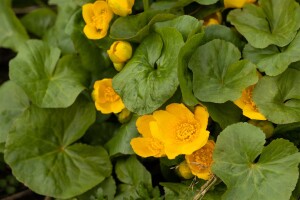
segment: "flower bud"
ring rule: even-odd
[[[123,16],[123,17],[128,15],[132,13],[132,7],[134,4],[134,0],[107,0],[108,4],[115,14],[120,15],[118,16]]]
[[[204,21],[203,25],[206,26],[218,24],[221,24],[222,20],[222,16],[220,12],[215,12],[217,13],[214,13],[204,18]]]
[[[116,69],[116,70],[120,71],[122,68],[124,63],[130,59],[132,55],[132,48],[130,43],[125,41],[115,41],[107,52]]]
[[[131,115],[132,113],[126,108],[125,108],[116,116],[118,117],[118,121],[121,123],[125,123],[129,121],[131,119]]]
[[[185,179],[190,179],[194,177],[194,176],[191,171],[186,161],[181,162],[178,166],[177,165],[176,171],[179,176]]]
[[[224,7],[227,8],[241,8],[247,3],[253,3],[257,1],[255,0],[224,0]]]
[[[257,120],[249,120],[248,123],[253,125],[259,128],[265,133],[266,137],[266,138],[270,138],[273,134],[274,130],[274,127],[272,123],[268,121],[262,120],[263,121]]]

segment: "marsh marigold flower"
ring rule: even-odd
[[[203,147],[198,150],[197,150],[190,155],[186,155],[185,158],[188,165],[191,170],[192,174],[193,174],[199,178],[206,180],[207,180],[211,177],[212,173],[211,170],[211,166],[213,162],[212,155],[213,155],[213,151],[215,146],[215,142],[213,140],[209,140]]]
[[[86,24],[83,30],[88,39],[100,39],[105,37],[109,28],[109,24],[111,20],[113,17],[113,13],[111,9],[108,5],[106,1],[102,0],[98,0],[93,3],[89,3],[84,5],[83,4],[82,11],[83,18]]]
[[[118,113],[122,111],[125,107],[120,97],[114,90],[112,86],[112,79],[101,79],[103,80],[99,80],[94,83],[94,89],[92,95],[93,98],[95,102],[95,105],[96,109],[100,111],[104,114],[113,113]]]
[[[169,159],[173,159],[177,156],[181,154],[190,154],[196,150],[200,148],[206,144],[209,134],[210,133],[206,130],[208,122],[208,113],[204,107],[198,106],[195,108],[195,112],[194,114],[186,107],[183,104],[173,103],[166,107],[166,110],[161,110],[153,112],[153,117],[156,121],[151,122],[150,125],[151,132],[154,137],[159,139],[160,141],[164,141],[165,153]]]
[[[235,104],[243,110],[243,115],[251,119],[262,120],[266,120],[265,116],[262,115],[259,111],[255,103],[252,99],[252,95],[255,85],[251,85],[242,91],[242,96],[234,102]]]
[[[150,122],[154,122],[155,120],[152,115],[146,115],[139,117],[136,122],[136,125],[139,132],[142,136],[143,137],[133,138],[130,143],[133,149],[136,154],[142,157],[152,157],[150,156],[156,157],[160,157],[165,155],[163,142],[153,137],[153,136],[150,129]]]
[[[131,58],[132,54],[132,48],[130,43],[125,41],[115,41],[110,47],[110,48],[107,52],[112,62],[113,62],[114,66],[117,71],[121,71],[126,61],[127,61]]]
[[[123,17],[128,15],[132,13],[132,8],[134,4],[134,0],[107,0],[108,4],[113,11],[116,15],[123,16]]]
[[[257,1],[255,0],[224,0],[224,7],[227,8],[241,8],[247,3],[253,3]]]

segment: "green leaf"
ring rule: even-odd
[[[199,103],[198,102],[198,101],[194,96],[192,89],[192,74],[190,70],[188,68],[188,62],[190,59],[195,50],[199,45],[202,41],[202,40],[204,33],[199,33],[192,36],[188,39],[184,45],[180,50],[178,57],[178,78],[182,95],[183,101],[186,105],[190,106],[194,106]]]
[[[287,124],[277,125],[274,131],[273,138],[283,138],[288,140],[292,142],[297,146],[299,146],[300,144],[300,122],[294,122],[296,123]]]
[[[257,84],[253,92],[253,99],[257,106],[259,110],[268,120],[277,124],[284,124],[296,122],[300,122],[300,70],[292,68],[288,68],[285,72],[277,76],[273,77],[264,76]]]
[[[34,10],[23,17],[22,16],[21,21],[25,28],[30,32],[34,34],[39,37],[43,37],[43,36],[54,24],[56,19],[56,15],[55,12],[48,8],[41,8]]]
[[[219,103],[223,103],[229,100],[234,101],[240,97],[243,89],[256,83],[258,79],[255,65],[246,60],[238,60],[241,58],[240,51],[231,43],[219,39],[215,39],[197,48],[189,61],[188,66],[193,71],[193,90],[196,97],[201,101]]]
[[[198,3],[202,5],[210,5],[215,3],[219,1],[220,0],[193,0],[193,1]]]
[[[158,108],[171,97],[173,96],[178,86],[177,68],[178,64],[177,58],[180,50],[184,43],[182,36],[175,28],[160,28],[157,33],[152,33],[139,45],[130,61],[126,65],[122,71],[113,78],[113,86],[115,90],[121,97],[126,107],[129,110],[140,115],[150,113]]]
[[[19,116],[29,108],[30,104],[29,100],[27,96],[23,90],[13,82],[12,81],[8,81],[1,85],[0,90],[0,125],[1,129],[0,130],[0,143],[4,143],[8,134],[10,130],[17,118]]]
[[[31,189],[37,193],[58,198],[69,198],[85,192],[98,184],[111,174],[112,167],[107,152],[101,146],[95,147],[74,142],[83,136],[88,127],[95,121],[95,112],[94,105],[84,100],[79,99],[70,107],[66,109],[43,109],[33,106],[28,110],[19,118],[14,131],[10,133],[7,139],[5,150],[5,161],[8,163],[17,179],[24,183]]]
[[[182,35],[185,42],[187,39],[187,38],[191,36],[200,30],[201,26],[201,24],[198,19],[188,15],[182,15],[184,16],[180,16],[174,19],[162,22],[158,22],[153,25],[154,29],[158,29],[164,27],[172,27],[179,31]]]
[[[20,22],[14,13],[11,7],[11,0],[1,0],[0,3],[0,19],[1,23],[0,30],[0,46],[5,48],[9,48],[15,51],[18,51],[19,47],[29,39],[29,38],[25,29]]]
[[[239,123],[227,127],[219,136],[217,140],[213,156],[214,162],[212,168],[213,173],[223,180],[227,187],[227,190],[223,196],[223,200],[242,199],[253,199],[276,200],[289,199],[294,188],[297,182],[298,174],[298,165],[300,161],[300,155],[297,148],[293,144],[286,140],[282,139],[273,140],[267,147],[264,147],[265,139],[265,134],[258,128],[246,123]],[[260,155],[258,161],[256,161],[259,155]]]
[[[139,134],[136,127],[136,121],[138,117],[139,116],[134,115],[130,121],[126,124],[123,124],[120,128],[116,133],[112,139],[108,141],[108,142],[105,146],[110,156],[116,156],[119,154],[134,154],[134,153],[131,147],[130,142],[132,138],[139,136]]]
[[[240,35],[235,31],[234,30],[222,25],[211,25],[206,27],[205,26],[204,33],[205,33],[204,37],[202,41],[202,44],[204,44],[215,39],[219,39],[224,40],[233,44],[241,50],[242,50],[245,44]]]
[[[255,48],[248,44],[246,45],[244,50],[243,53],[244,57],[254,63],[257,64],[259,70],[266,73],[267,75],[274,76],[281,74],[282,72],[286,70],[291,63],[295,62],[300,60],[300,33],[299,31],[295,38],[288,46],[284,48],[280,48],[274,45],[268,46],[269,47],[263,49],[259,49]]]
[[[82,66],[87,70],[95,75],[99,76],[103,71],[109,67],[111,67],[111,62],[105,50],[98,48],[94,41],[89,39],[88,39],[83,32],[83,29],[85,25],[83,19],[81,10],[78,10],[71,18],[66,28],[67,33],[71,36],[72,41],[73,41],[76,52],[78,53],[80,57],[82,62]]]
[[[102,182],[98,185],[92,189],[81,195],[77,197],[69,199],[70,200],[109,200],[113,200],[116,193],[116,185],[115,181],[112,176],[111,176],[107,178]]]
[[[293,0],[259,0],[259,6],[252,4],[246,4],[243,9],[236,9],[230,12],[227,18],[228,21],[235,26],[238,31],[242,34],[253,47],[258,48],[264,48],[272,44],[283,47],[289,44],[294,38],[297,32],[300,27],[300,5]]]
[[[75,50],[70,35],[67,34],[65,30],[68,23],[73,14],[77,11],[78,7],[77,3],[72,0],[65,0],[59,2],[61,3],[57,3],[57,15],[55,23],[53,27],[47,31],[43,38],[43,40],[52,46],[57,47],[61,50],[63,54],[75,53],[74,52]],[[54,3],[54,1],[51,2]]]
[[[143,165],[137,160],[136,156],[132,156],[127,159],[119,160],[118,160],[115,167],[115,171],[118,179],[123,183],[131,185],[136,186],[140,185],[141,183],[145,184],[149,186],[152,186],[152,180],[151,175]]]
[[[59,59],[60,55],[60,50],[56,48],[51,47],[45,43],[35,40],[30,40],[21,47],[17,56],[10,61],[10,79],[17,83],[26,93],[33,103],[41,107],[67,107],[72,104],[80,93],[85,89],[86,75],[83,70],[82,72],[80,60],[74,55],[68,55]]]
[[[178,200],[193,199],[194,195],[197,193],[197,190],[193,190],[190,186],[180,183],[166,182],[161,182],[160,185],[164,186],[165,196],[164,198],[167,200],[172,200],[176,199]]]
[[[175,18],[175,15],[169,14],[160,14],[160,11],[148,11],[136,15],[132,15],[124,17],[121,17],[114,21],[115,22],[111,25],[110,32],[110,37],[115,40],[128,40],[126,41],[136,42],[140,43],[149,33],[150,32],[150,28],[153,24],[157,22],[169,20]]]
[[[230,125],[241,121],[242,113],[241,109],[239,108],[233,103],[229,101],[228,102],[220,104],[204,102],[205,107],[208,109],[209,115],[213,120],[214,121],[218,123],[221,127],[223,129]]]

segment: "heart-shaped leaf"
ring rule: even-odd
[[[81,91],[85,90],[86,73],[81,68],[81,63],[78,57],[74,55],[68,55],[59,59],[60,55],[60,50],[57,48],[53,48],[48,45],[47,44],[37,40],[30,40],[21,47],[18,54],[10,63],[10,72],[9,70],[10,79],[17,83],[26,93],[33,103],[41,107],[49,108],[64,107],[70,106],[75,100]]]
[[[248,41],[253,47],[260,48],[265,48],[272,44],[282,47],[288,45],[294,38],[297,32],[300,27],[300,5],[293,0],[260,0],[258,6],[251,4],[246,4],[243,9],[237,9],[230,12],[227,18],[236,28]]]
[[[180,49],[184,44],[182,35],[174,28],[164,28],[166,27],[157,30],[158,33],[153,33],[143,40],[143,41],[136,50],[133,56],[121,72],[116,75],[113,79],[113,86],[115,90],[121,97],[126,107],[131,111],[139,114],[140,115],[150,113],[157,109],[173,95],[178,87],[177,68],[178,65],[177,58]]]
[[[255,65],[246,60],[238,61],[241,57],[240,52],[232,43],[223,40],[215,39],[197,48],[189,61],[188,66],[193,71],[193,88],[194,94],[200,101],[219,103],[223,103],[229,100],[234,101],[240,97],[243,89],[251,85],[256,83],[258,79]]]
[[[300,122],[300,69],[288,68],[285,72],[279,75],[274,77],[270,77],[266,76],[259,80],[253,92],[253,99],[257,106],[259,110],[268,120],[273,122],[277,124],[284,124],[296,122]],[[298,63],[299,68],[300,67],[300,63]]]
[[[257,64],[259,70],[266,73],[267,75],[274,76],[278,75],[287,69],[290,64],[292,63],[300,60],[300,33],[299,31],[295,38],[287,47],[283,48],[278,47],[274,45],[271,45],[266,48],[262,49],[258,49],[253,47],[249,44],[246,45],[244,49],[243,54],[246,59],[248,59],[254,63]]]
[[[43,109],[33,106],[28,110],[19,118],[15,128],[8,136],[5,148],[5,159],[11,168],[16,178],[37,193],[58,198],[69,198],[82,193],[90,189],[98,184],[111,174],[111,164],[107,152],[100,146],[95,147],[78,143],[72,144],[82,137],[87,129],[95,121],[95,112],[94,105],[84,100],[79,99],[71,107],[64,109]]]
[[[213,173],[223,180],[227,186],[227,190],[221,199],[227,200],[238,199],[253,199],[278,200],[289,199],[296,185],[299,173],[298,170],[298,165],[300,161],[300,154],[295,146],[289,141],[282,139],[278,139],[273,141],[266,147],[263,146],[265,142],[265,134],[258,128],[252,125],[245,123],[239,123],[227,127],[224,131],[222,131],[217,140],[213,156],[214,162],[212,168]],[[256,161],[259,154],[260,158]]]

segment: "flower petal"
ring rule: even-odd
[[[207,128],[209,115],[208,111],[206,110],[207,109],[201,106],[196,106],[194,113],[195,115],[195,119],[200,122],[201,126],[201,128],[205,129]]]
[[[166,111],[172,114],[180,119],[180,120],[187,121],[191,120],[192,121],[194,120],[194,116],[193,113],[183,104],[173,103],[171,104],[166,107]]]
[[[98,31],[96,27],[90,24],[87,24],[84,28],[84,32],[87,37],[87,38],[92,39],[101,39],[105,37],[107,33],[108,27],[105,29],[99,30]]]
[[[149,123],[153,121],[155,121],[155,120],[152,115],[146,115],[139,117],[136,122],[136,125],[138,130],[141,135],[143,135],[143,137],[152,137],[152,135],[150,129]]]
[[[152,156],[156,157],[160,157],[163,155],[164,155],[163,147],[160,141],[157,141],[153,138],[133,138],[130,143],[133,149],[136,154],[142,157],[148,157]]]
[[[84,20],[86,24],[89,24],[93,22],[93,19],[92,19],[94,15],[93,6],[93,4],[91,3],[86,3],[88,4],[84,4],[82,7],[82,15]]]

